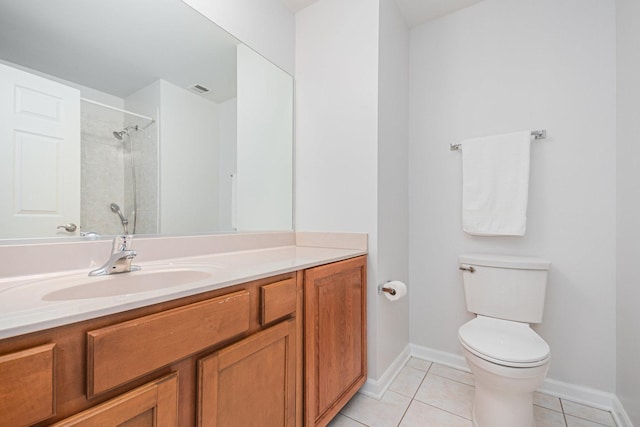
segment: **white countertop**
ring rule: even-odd
[[[104,281],[113,280],[116,275],[86,278],[90,269],[75,270],[56,273],[11,277],[0,279],[0,339],[24,334],[167,301],[222,288],[258,279],[317,266],[366,254],[367,250],[294,246],[283,246],[270,248],[240,251],[136,263],[142,267],[141,272],[122,273],[116,276],[143,274],[154,271],[192,269],[206,271],[206,278],[196,280],[186,284],[145,291],[87,298],[53,300],[46,297],[64,286],[67,296],[70,283],[81,281],[86,284],[87,280]]]

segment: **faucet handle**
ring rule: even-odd
[[[115,237],[113,244],[113,253],[119,252],[123,252],[129,250],[130,250],[132,242],[133,236],[131,235],[120,235]]]

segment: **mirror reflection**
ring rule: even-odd
[[[124,233],[176,235],[255,230],[292,230],[292,154],[293,78],[179,0],[108,0],[55,0],[8,0],[0,3],[0,220],[0,239],[82,236],[86,238]]]

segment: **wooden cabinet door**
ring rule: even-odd
[[[147,384],[97,406],[54,424],[53,427],[177,427],[177,402],[178,376],[174,373],[158,380]]]
[[[304,278],[305,342],[305,426],[325,426],[339,411],[366,381],[367,371],[366,344],[366,258],[364,256],[306,270]]]
[[[0,427],[7,427],[26,426],[51,417],[55,414],[55,372],[56,368],[55,357],[55,344],[45,344],[9,354],[0,356]]]
[[[198,427],[293,427],[295,423],[295,353],[295,320],[288,320],[264,330],[199,361],[198,372]]]

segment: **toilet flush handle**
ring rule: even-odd
[[[460,265],[459,270],[468,271],[471,273],[474,273],[476,271],[474,267],[472,266],[467,267],[465,266],[461,266]]]

